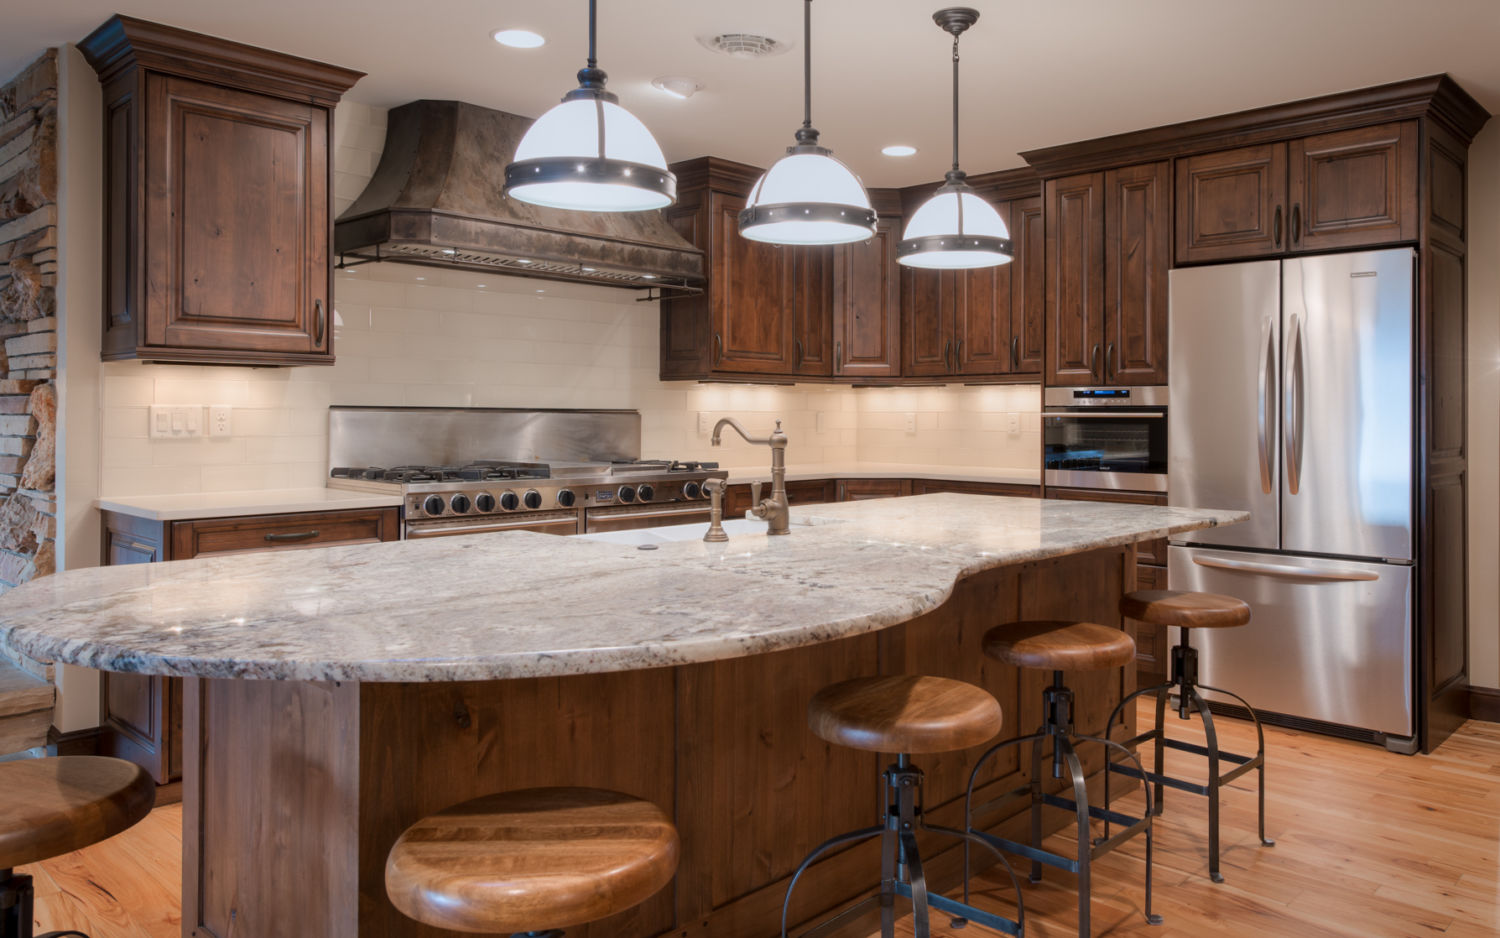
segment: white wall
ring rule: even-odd
[[[766,456],[737,440],[715,452],[697,429],[697,413],[732,414],[759,428],[780,417],[791,440],[788,460],[793,467],[873,461],[1036,468],[1040,455],[1037,388],[870,390],[814,385],[789,387],[717,385],[658,381],[658,308],[627,291],[389,264],[371,264],[335,275],[335,366],[267,369],[105,363],[103,373],[102,491],[112,495],[320,486],[326,477],[326,408],[331,404],[637,408],[642,414],[644,455],[679,458],[720,458],[727,466],[759,465]],[[385,112],[346,101],[335,112],[335,209],[341,212],[362,190],[378,160],[385,132]],[[233,438],[153,441],[147,438],[147,408],[154,403],[233,405]],[[918,412],[918,433],[892,427],[892,410]],[[1009,433],[1006,413],[1024,410],[1020,433]]]
[[[1470,682],[1474,685],[1490,688],[1500,687],[1500,119],[1492,119],[1476,138],[1468,156],[1468,381]]]

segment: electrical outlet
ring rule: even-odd
[[[1011,435],[1018,435],[1021,430],[1020,414],[1016,413],[1009,413],[1007,416],[1007,432]]]
[[[208,437],[230,437],[232,433],[232,407],[228,405],[210,405],[208,409]]]
[[[904,416],[904,420],[905,432],[909,434],[915,434],[917,431],[917,420],[915,412],[907,412]]]
[[[697,413],[697,432],[701,435],[707,435],[711,433],[712,427],[711,417],[709,413],[701,411]]]
[[[151,438],[181,439],[202,437],[204,433],[203,428],[203,407],[199,405],[153,405],[149,408],[148,431]]]

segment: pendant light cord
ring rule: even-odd
[[[811,45],[810,33],[811,27],[811,10],[812,0],[805,0],[804,11],[804,129],[811,129]]]
[[[953,64],[953,156],[952,169],[956,173],[959,169],[959,37],[956,33],[953,40],[952,60]]]
[[[587,64],[589,69],[597,69],[596,44],[596,0],[590,0],[589,5],[589,48]]]

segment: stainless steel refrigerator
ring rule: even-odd
[[[1415,391],[1413,381],[1414,251],[1401,249],[1172,270],[1170,280],[1169,498],[1174,505],[1246,509],[1252,514],[1246,523],[1189,534],[1169,547],[1169,584],[1173,588],[1238,595],[1253,607],[1252,624],[1241,629],[1195,631],[1203,683],[1235,691],[1273,721],[1384,743],[1394,750],[1413,751],[1416,737],[1413,655]]]

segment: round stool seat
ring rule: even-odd
[[[70,756],[0,762],[0,792],[4,793],[3,821],[0,825],[0,869],[7,869],[51,858],[100,842],[131,827],[152,811],[156,786],[143,768],[122,759],[93,756]]]
[[[979,687],[961,681],[932,676],[900,675],[856,678],[825,687],[812,697],[808,709],[809,728],[819,737],[837,745],[877,752],[916,754],[952,751],[983,744],[998,734],[1002,725],[1001,707],[992,694]]]
[[[389,852],[386,868],[386,890],[394,906],[413,920],[439,928],[474,933],[503,934],[567,927],[601,919],[637,905],[670,883],[678,867],[679,839],[671,820],[653,803],[616,792],[584,788],[536,788],[483,796],[425,817],[404,831]]]
[[[1081,671],[1106,670],[1133,662],[1136,652],[1134,641],[1126,632],[1094,623],[1059,620],[1015,622],[995,627],[985,634],[983,650],[992,657],[1017,667],[1043,670]]]
[[[1239,598],[1218,594],[1169,590],[1141,590],[1126,594],[1121,600],[1120,611],[1126,617],[1153,624],[1186,628],[1225,628],[1243,626],[1251,620],[1251,607]]]

